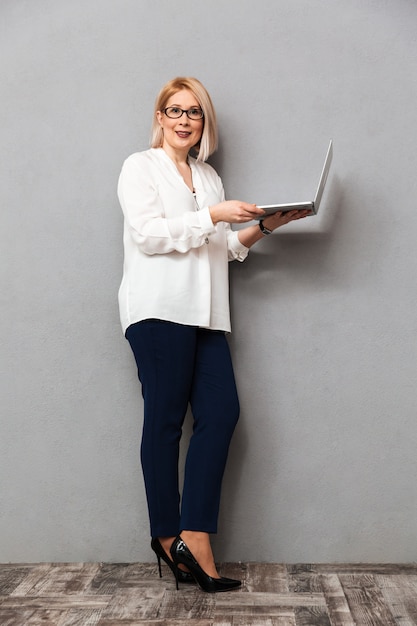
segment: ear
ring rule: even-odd
[[[162,126],[163,113],[162,112],[158,110],[156,113],[156,116],[158,121],[161,126]]]

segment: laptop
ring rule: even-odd
[[[312,216],[313,215],[317,214],[323,194],[329,171],[333,155],[333,142],[330,140],[322,171],[314,200],[301,202],[267,205],[257,205],[267,213],[265,214],[273,214],[277,212],[285,212],[295,210],[310,210]],[[261,219],[265,216],[262,216],[257,219]]]

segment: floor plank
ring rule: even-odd
[[[353,618],[357,623],[366,626],[397,626],[389,606],[385,601],[381,590],[377,585],[374,577],[370,574],[347,575],[343,574],[340,578]]]
[[[11,592],[11,595],[25,595],[35,588],[40,586],[42,581],[48,580],[48,575],[52,572],[53,568],[52,564],[44,563],[46,564],[38,564],[33,566],[35,567],[27,569],[27,576],[21,580],[20,584]]]
[[[322,607],[295,607],[295,620],[296,626],[332,626],[327,611]]]
[[[338,576],[333,573],[329,574],[321,574],[320,579],[322,588],[326,602],[330,620],[332,626],[355,626],[355,623],[352,617],[348,603]]]
[[[60,621],[57,622],[56,626],[97,626],[101,618],[102,611],[96,609],[90,610],[86,610],[70,609],[61,616]]]
[[[41,609],[47,609],[51,608],[62,611],[73,608],[84,609],[103,609],[108,606],[111,596],[89,596],[85,595],[79,596],[60,594],[55,595],[35,595],[21,596],[11,595],[7,598],[0,598],[0,612],[3,608],[16,609],[20,608]]]
[[[119,591],[113,595],[107,607],[102,614],[104,618],[122,621],[133,616],[137,619],[151,619],[159,614],[159,608],[164,599],[165,591],[163,588],[156,588],[151,586],[147,588],[130,589]]]
[[[285,565],[282,564],[248,563],[246,569],[246,582],[245,586],[247,591],[251,592],[255,591],[259,592],[284,593],[288,593],[289,589],[288,582],[288,575]]]
[[[158,617],[165,619],[171,618],[175,615],[175,619],[188,620],[192,619],[203,620],[209,620],[213,618],[216,597],[215,594],[204,593],[194,586],[188,585],[183,585],[179,591],[166,591],[158,613]]]
[[[375,579],[378,585],[381,590],[385,600],[390,607],[396,623],[400,626],[408,626],[411,624],[417,624],[417,575],[406,576],[402,575],[393,576],[377,575]]]

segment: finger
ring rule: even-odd
[[[254,215],[265,215],[266,213],[267,212],[256,205],[254,203],[253,205],[249,205],[249,212]]]
[[[304,216],[304,212],[297,210],[296,211],[292,211],[290,215],[290,219],[292,220],[297,219]]]

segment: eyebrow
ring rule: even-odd
[[[181,105],[177,104],[173,103],[175,104],[170,104],[165,108],[173,107],[182,108]],[[199,105],[193,105],[188,108],[196,108],[201,109],[203,108]]]

